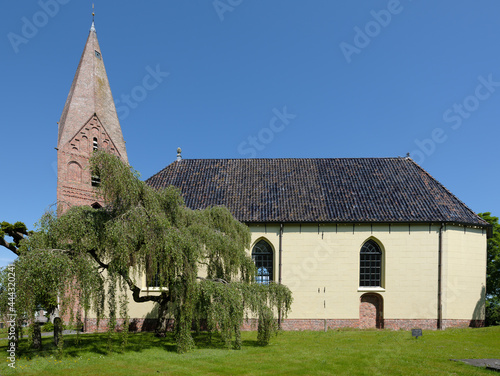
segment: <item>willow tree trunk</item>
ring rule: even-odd
[[[160,337],[165,337],[168,329],[169,318],[170,320],[168,309],[169,297],[164,293],[162,293],[160,301],[158,304],[158,314],[157,325],[155,331],[155,336]]]
[[[32,325],[34,325],[33,330],[33,334],[32,339],[33,343],[32,347],[37,350],[41,350],[42,348],[42,341],[40,324],[37,322],[36,322]]]
[[[63,324],[61,318],[57,317],[54,320],[54,345],[57,346],[58,346],[60,340],[61,340],[63,332]]]

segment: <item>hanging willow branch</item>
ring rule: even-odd
[[[116,157],[97,150],[90,160],[92,173],[102,178],[98,193],[108,203],[104,208],[72,207],[63,215],[48,213],[42,217],[37,231],[19,242],[19,258],[16,262],[16,268],[19,272],[19,291],[23,291],[19,299],[19,309],[29,313],[34,311],[37,306],[54,307],[59,303],[66,310],[82,308],[85,312],[94,311],[97,315],[97,326],[107,307],[110,337],[118,318],[127,320],[124,287],[131,291],[134,302],[155,302],[158,307],[158,325],[155,334],[164,336],[169,318],[174,318],[174,328],[179,352],[186,352],[194,346],[191,331],[193,322],[205,321],[209,330],[218,331],[229,346],[234,335],[234,347],[241,347],[239,328],[247,315],[262,316],[262,328],[267,333],[275,332],[274,314],[280,310],[284,315],[289,311],[292,299],[289,289],[282,285],[261,286],[254,282],[255,267],[246,250],[250,247],[250,232],[247,226],[237,221],[225,207],[212,207],[201,210],[192,210],[186,207],[178,189],[171,187],[158,192],[139,180],[137,174]],[[155,276],[162,289],[159,295],[143,295],[135,278],[142,275]],[[68,291],[68,285],[80,293],[80,305],[75,305]],[[260,342],[267,344],[269,336]],[[0,305],[4,301],[0,292]]]

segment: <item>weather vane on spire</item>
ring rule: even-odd
[[[90,30],[95,32],[94,19],[95,14],[94,9],[94,3],[92,3],[92,23],[91,28]]]

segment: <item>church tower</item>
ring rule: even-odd
[[[58,164],[57,199],[59,213],[65,212],[69,207],[77,205],[89,205],[95,207],[103,206],[103,202],[98,199],[95,193],[94,187],[99,184],[99,178],[90,176],[89,159],[95,149],[103,149],[118,156],[126,163],[128,162],[125,144],[108,80],[101,51],[98,42],[93,21],[92,26],[66,101],[59,123],[57,148]]]

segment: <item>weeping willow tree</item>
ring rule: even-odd
[[[22,293],[17,302],[20,309],[32,315],[38,305],[52,306],[59,305],[63,311],[73,312],[74,307],[87,311],[94,310],[99,318],[103,317],[106,307],[110,331],[115,329],[117,317],[127,318],[126,295],[129,289],[135,302],[155,302],[158,308],[157,336],[165,336],[168,320],[173,317],[178,352],[186,352],[195,345],[191,333],[193,323],[203,322],[207,330],[219,332],[228,346],[241,347],[240,327],[248,314],[259,319],[259,342],[267,345],[271,334],[277,330],[275,315],[278,311],[285,318],[292,303],[291,291],[285,286],[274,284],[266,286],[255,283],[255,265],[245,251],[251,245],[249,228],[236,220],[225,207],[212,207],[201,210],[192,210],[186,207],[178,190],[172,187],[159,191],[154,190],[139,179],[137,174],[115,157],[103,152],[96,152],[90,160],[92,173],[102,179],[97,192],[107,202],[104,208],[73,207],[60,217],[48,212],[42,219],[38,230],[21,243],[16,268],[18,272],[18,288]],[[144,275],[156,275],[157,283],[162,287],[158,295],[142,295],[138,277]]]
[[[2,227],[11,231],[4,231],[3,236],[8,235],[14,238],[14,243],[8,243],[8,248],[18,256],[14,263],[0,271],[0,311],[5,321],[9,322],[15,319],[16,332],[19,332],[21,325],[27,322],[31,324],[28,332],[30,341],[32,341],[34,332],[37,328],[35,321],[35,314],[42,307],[52,314],[68,314],[78,301],[83,309],[89,310],[93,301],[98,301],[103,282],[96,267],[91,262],[90,258],[82,253],[75,252],[68,248],[64,249],[57,240],[57,233],[56,218],[52,213],[48,213],[43,216],[38,225],[38,231],[26,231],[26,227],[19,222],[13,225],[4,222]],[[12,233],[12,228],[17,228],[17,237],[13,237]],[[62,351],[63,341],[57,341],[58,348]],[[63,309],[58,313],[58,307]],[[74,322],[74,316],[69,320]]]

